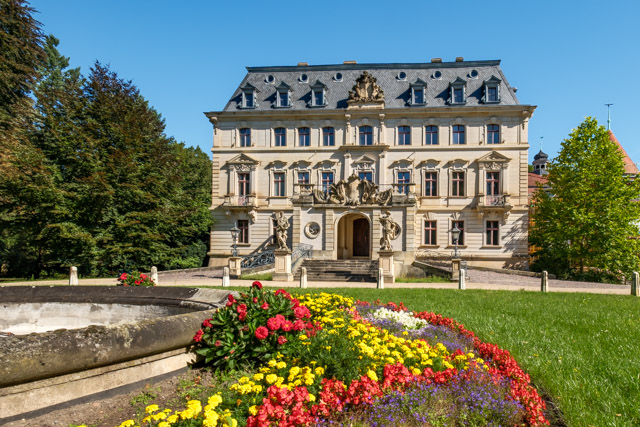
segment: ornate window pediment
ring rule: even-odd
[[[389,165],[389,168],[396,169],[405,169],[409,168],[413,166],[413,160],[401,159],[395,161]]]
[[[274,169],[284,169],[287,164],[288,163],[283,161],[277,160],[275,160],[267,164],[267,168]]]
[[[327,99],[326,95],[327,89],[326,85],[321,82],[320,80],[316,80],[314,84],[310,86],[311,90],[311,99],[309,105],[311,107],[323,107],[327,105]]]
[[[484,81],[484,92],[482,100],[483,103],[500,103],[500,94],[499,89],[501,80],[493,75],[492,75],[490,79]]]
[[[447,163],[450,168],[458,170],[466,168],[469,162],[467,160],[461,159],[455,159],[453,160],[452,160]]]
[[[500,153],[496,151],[492,151],[476,160],[479,165],[480,169],[495,170],[506,169],[511,159]]]
[[[289,85],[285,82],[281,82],[276,88],[276,102],[275,106],[278,108],[286,108],[291,107],[291,89]]]
[[[375,160],[370,157],[365,155],[353,162],[353,167],[360,170],[365,169],[372,169],[376,162]]]
[[[428,159],[421,161],[417,166],[417,168],[421,168],[428,169],[432,170],[437,168],[439,166],[440,162],[439,160],[433,159]]]
[[[466,80],[462,79],[461,77],[457,77],[454,81],[450,83],[450,95],[448,103],[452,105],[461,105],[466,103]]]
[[[410,85],[411,93],[410,105],[418,106],[422,106],[427,104],[426,99],[426,93],[427,83],[422,80],[423,79],[418,78],[415,82]]]
[[[260,162],[245,154],[243,152],[226,162],[227,166],[233,169],[242,170],[247,170],[254,169]]]

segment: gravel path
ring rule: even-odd
[[[541,279],[536,277],[521,276],[519,275],[477,270],[470,268],[468,272],[469,282],[474,283],[484,283],[498,285],[515,285],[525,287],[540,287]],[[629,285],[608,284],[601,283],[573,281],[549,279],[548,284],[549,288],[582,289],[588,290],[591,289],[610,289],[612,290],[627,289],[631,290]]]

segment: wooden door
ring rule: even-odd
[[[370,249],[369,234],[369,223],[367,219],[363,218],[359,218],[353,221],[353,256],[368,257]]]

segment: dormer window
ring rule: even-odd
[[[255,94],[257,90],[254,86],[247,82],[242,88],[241,86],[242,95],[241,108],[251,109],[256,108],[257,104],[255,100]]]
[[[276,88],[277,92],[276,101],[276,107],[280,108],[284,108],[291,107],[290,96],[290,86],[283,82]]]
[[[484,90],[483,103],[500,103],[500,94],[499,89],[501,80],[494,76],[484,82]]]
[[[411,84],[411,100],[410,104],[418,106],[426,105],[425,91],[426,87],[426,82],[418,78],[415,83]]]
[[[310,107],[323,107],[327,105],[326,98],[326,87],[321,81],[317,80],[311,87],[311,100]]]
[[[450,83],[450,93],[449,104],[455,105],[456,104],[466,104],[466,81],[459,77],[456,80]]]

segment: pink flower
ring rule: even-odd
[[[269,330],[266,327],[262,326],[261,326],[256,329],[255,334],[256,338],[257,338],[260,340],[266,339],[269,334]]]
[[[197,332],[193,338],[194,341],[196,342],[200,342],[202,339],[204,333],[205,332],[201,329],[197,331]]]
[[[214,344],[217,347],[221,346],[222,344],[220,340],[216,340]]]
[[[294,309],[294,314],[297,319],[301,319],[310,317],[310,313],[307,307],[303,306],[299,306]]]
[[[280,335],[277,340],[279,345],[282,345],[286,343],[287,341],[286,337],[285,337],[281,335]]]
[[[269,306],[267,302],[264,302],[261,306],[262,309],[264,310],[268,310],[269,308]]]
[[[293,324],[291,321],[287,320],[282,324],[282,326],[281,327],[283,331],[287,332],[292,330],[293,328]]]
[[[275,317],[274,317],[267,319],[267,326],[270,330],[275,331],[277,331],[282,325],[282,324],[281,320]]]
[[[299,319],[295,321],[293,325],[293,329],[296,331],[299,331],[305,328],[305,322]]]
[[[257,303],[258,301],[258,300],[255,296],[253,299],[253,303]]]

